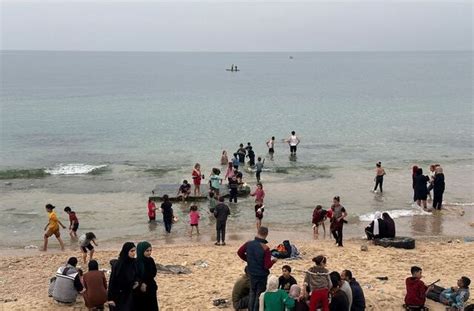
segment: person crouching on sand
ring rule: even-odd
[[[44,235],[44,245],[42,251],[47,251],[48,241],[49,237],[50,237],[54,234],[60,244],[61,248],[61,250],[64,250],[64,244],[60,236],[60,231],[59,226],[60,224],[63,229],[67,228],[58,220],[56,213],[52,210],[56,207],[51,204],[46,204],[45,208],[48,213],[49,220],[44,229],[46,231]]]
[[[326,235],[325,224],[326,223],[324,223],[327,218],[327,211],[323,209],[321,205],[317,205],[313,212],[312,219],[313,236],[318,236],[319,232],[318,231],[319,226],[322,225],[324,234],[324,236]]]

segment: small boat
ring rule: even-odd
[[[168,195],[171,202],[179,202],[183,201],[181,196],[176,195],[180,185],[176,184],[163,184],[161,185],[157,185],[153,191],[149,199],[153,201],[163,201],[163,197],[166,193]],[[206,184],[201,184],[201,196],[195,196],[191,195],[187,197],[185,201],[190,202],[195,202],[209,200],[207,195],[209,191],[209,186]],[[247,184],[243,184],[238,190],[237,197],[245,197],[250,195],[251,189]],[[220,195],[227,198],[231,195],[227,186],[228,185],[221,185],[220,190]]]
[[[239,69],[231,69],[227,68],[226,71],[236,72],[241,70]]]

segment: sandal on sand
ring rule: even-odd
[[[224,304],[228,303],[227,302],[226,299],[215,299],[214,301],[213,299],[213,304],[214,306],[218,306]]]

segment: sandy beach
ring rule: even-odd
[[[366,241],[355,239],[346,241],[344,249],[335,247],[333,241],[329,239],[310,241],[291,241],[299,247],[303,260],[279,260],[272,269],[272,274],[281,275],[281,265],[288,264],[294,269],[293,275],[300,284],[303,278],[303,271],[312,265],[311,258],[322,253],[328,257],[328,269],[339,271],[349,268],[364,290],[368,310],[401,310],[405,293],[404,281],[412,265],[422,266],[425,283],[440,279],[439,286],[453,286],[461,275],[468,275],[471,279],[474,263],[474,243],[445,237],[418,240],[415,250],[406,250],[380,247],[369,244],[367,253],[359,249]],[[179,243],[171,245],[160,242],[154,243],[153,257],[157,263],[184,265],[193,272],[186,275],[157,274],[159,304],[161,310],[232,310],[230,303],[228,308],[218,308],[213,306],[212,301],[218,298],[231,299],[231,293],[234,282],[242,272],[246,264],[236,256],[237,249],[245,240],[231,240],[226,246],[218,247],[208,243]],[[34,251],[29,255],[21,255],[13,256],[9,253],[0,258],[0,310],[86,310],[82,297],[77,299],[77,304],[73,307],[56,305],[47,295],[47,286],[49,278],[53,276],[56,269],[71,256],[80,256],[78,251],[53,252],[43,253]],[[117,257],[119,249],[105,251],[98,248],[97,257],[101,269],[110,269],[108,261]],[[428,301],[427,305],[433,310],[445,310],[440,304]],[[272,238],[270,231],[269,245],[274,246],[281,242]],[[205,267],[194,264],[203,260],[209,265]],[[388,277],[388,281],[381,281],[375,278],[382,276]],[[474,296],[469,302],[474,303]]]

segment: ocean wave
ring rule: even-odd
[[[153,168],[149,168],[144,170],[144,172],[150,174],[154,176],[160,177],[170,172],[175,171],[178,169],[174,167],[155,167]]]
[[[43,178],[49,175],[49,173],[45,171],[45,170],[41,168],[42,169],[16,169],[6,170],[0,171],[0,180],[5,179],[26,179],[39,178]]]
[[[425,216],[429,216],[433,214],[432,213],[424,211],[423,209],[416,207],[414,207],[414,208],[406,210],[396,210],[384,211],[386,212],[394,219],[402,217],[411,217],[417,215]],[[373,221],[375,212],[373,212],[371,213],[364,214],[359,216],[359,220],[362,221]]]
[[[107,167],[107,165],[98,165],[78,164],[62,164],[50,169],[46,169],[45,172],[52,175],[70,175],[91,174],[98,174],[103,172]]]

